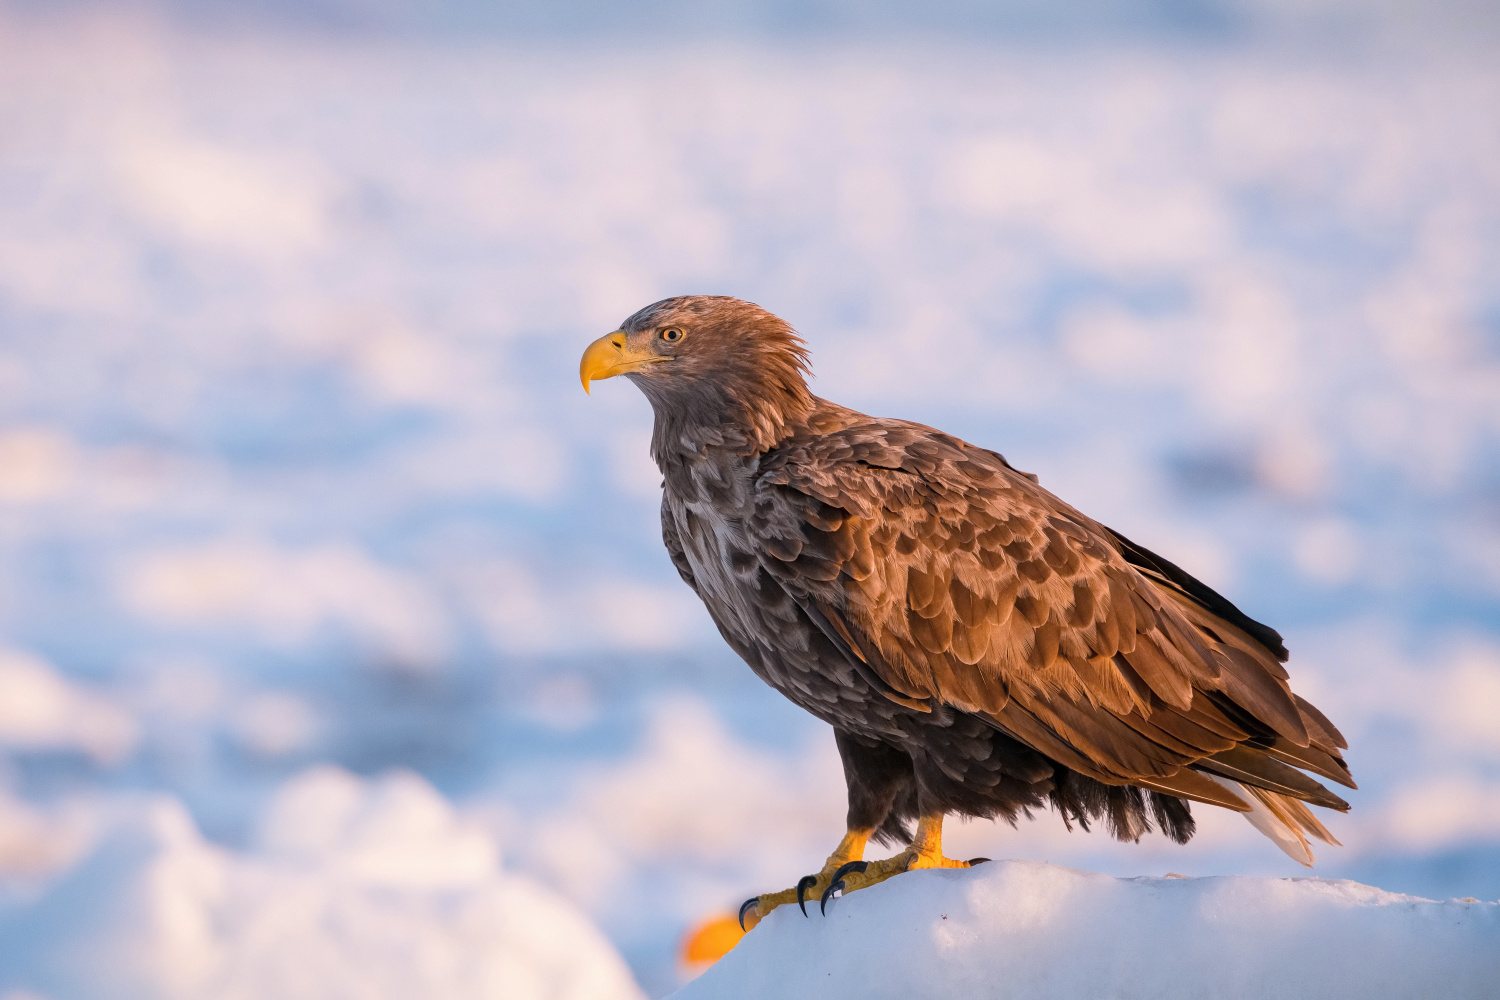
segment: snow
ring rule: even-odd
[[[912,872],[830,902],[828,915],[805,918],[793,907],[779,907],[704,975],[673,995],[674,1000],[889,998],[1140,999],[1286,1000],[1290,998],[1401,1000],[1422,996],[1467,1000],[1493,997],[1500,978],[1500,902],[1436,901],[1386,892],[1350,881],[1232,877],[1110,877],[1037,862],[995,861],[973,869]]]
[[[579,348],[644,303],[685,289],[757,299],[797,324],[813,348],[819,394],[872,412],[921,420],[1005,453],[1080,508],[1191,570],[1282,631],[1298,687],[1349,735],[1359,789],[1347,816],[1324,817],[1344,848],[1319,848],[1317,872],[1424,894],[1500,894],[1500,101],[1493,23],[1450,6],[1234,2],[1243,31],[1143,42],[1090,0],[1021,6],[1086,28],[1090,42],[1007,33],[713,35],[713,24],[790,24],[761,2],[681,14],[678,0],[647,4],[662,22],[697,25],[665,59],[640,37],[469,36],[449,16],[473,1],[290,4],[0,0],[0,895],[20,901],[77,877],[120,832],[125,799],[162,794],[189,813],[208,853],[233,871],[301,872],[361,892],[470,893],[463,873],[489,864],[470,832],[412,860],[411,878],[459,880],[459,889],[350,882],[395,868],[364,818],[321,777],[330,849],[270,836],[287,781],[321,763],[368,776],[415,770],[503,847],[506,873],[537,879],[607,934],[651,994],[679,985],[675,942],[702,917],[817,866],[842,831],[841,769],[825,727],[764,687],[724,645],[659,543],[649,407],[628,384],[576,385]],[[1069,831],[1053,816],[1004,824],[951,824],[954,856],[1035,857],[1121,876],[1143,872],[1300,874],[1239,816],[1199,809],[1200,834],[1187,846]],[[507,16],[592,22],[598,0],[519,4]],[[101,950],[127,922],[45,932]],[[1104,4],[1188,23],[1204,4]],[[376,32],[339,28],[377,10],[426,14]],[[245,890],[223,903],[260,913],[266,900]]]
[[[619,954],[573,906],[530,879],[500,871],[497,846],[481,827],[463,819],[424,779],[400,771],[369,782],[340,769],[321,766],[290,780],[271,801],[253,848],[239,852],[206,842],[182,804],[165,796],[111,803],[91,852],[38,892],[0,904],[0,996],[42,996],[52,1000],[358,1000],[424,997],[523,1000],[640,1000],[641,995]]]

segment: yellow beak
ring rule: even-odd
[[[622,331],[615,331],[596,340],[585,350],[580,363],[580,377],[584,390],[589,393],[591,380],[608,378],[638,369],[652,363],[672,360],[667,357],[632,350],[629,346],[626,334]]]

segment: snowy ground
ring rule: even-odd
[[[526,877],[501,871],[495,842],[483,829],[460,819],[438,793],[416,775],[396,773],[368,783],[338,768],[310,769],[284,787],[271,802],[249,851],[231,851],[206,842],[181,804],[161,796],[118,802],[100,822],[92,847],[63,875],[0,909],[0,967],[8,984],[33,995],[111,1000],[150,998],[193,1000],[377,1000],[387,998],[440,997],[462,1000],[503,997],[567,1000],[641,1000],[642,994],[616,951],[577,909]]]
[[[1286,1000],[1408,1000],[1413,997],[1479,1000],[1493,996],[1500,969],[1500,904],[1470,900],[1432,901],[1345,881],[1232,877],[1121,879],[1033,862],[996,861],[975,869],[914,872],[835,901],[827,914],[805,918],[792,907],[781,907],[715,966],[674,996],[675,1000],[882,998],[982,998],[1151,1000]]]
[[[1344,728],[1360,790],[1318,872],[1433,897],[1500,897],[1500,212],[1500,86],[1487,23],[1390,24],[1329,2],[1318,34],[1180,32],[1164,38],[867,35],[857,42],[699,34],[661,47],[618,39],[344,30],[336,19],[228,32],[167,4],[0,4],[0,919],[27,926],[37,955],[124,947],[133,919],[85,921],[95,906],[145,907],[147,858],[191,856],[223,894],[182,911],[211,925],[217,966],[169,944],[146,948],[173,982],[205,982],[261,955],[254,934],[311,936],[256,885],[304,886],[311,906],[351,906],[325,865],[275,854],[262,834],[307,768],[333,764],[382,788],[389,771],[419,773],[439,805],[501,859],[464,889],[408,888],[413,905],[383,931],[410,944],[460,933],[437,899],[505,912],[508,891],[546,893],[561,928],[597,925],[653,996],[679,985],[674,946],[691,921],[816,869],[842,828],[842,784],[830,738],[736,663],[660,551],[646,405],[628,384],[577,389],[579,350],[640,305],[678,291],[734,292],[789,317],[810,339],[821,394],[871,411],[922,420],[999,450],[1084,510],[1187,566],[1288,636],[1296,685]],[[1119,875],[1294,874],[1294,866],[1236,817],[1206,815],[1193,845],[1116,845],[1042,817],[1019,828],[952,824],[954,854],[1036,858]],[[0,985],[66,1000],[82,991],[15,950],[0,952]],[[383,945],[306,942],[354,965]],[[464,995],[435,957],[428,991]],[[400,11],[401,3],[329,3],[318,10]],[[402,848],[439,867],[442,838]]]

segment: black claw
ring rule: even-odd
[[[745,931],[744,922],[744,918],[745,914],[749,909],[757,904],[759,896],[747,899],[740,907],[738,917],[739,925],[742,931]]]
[[[824,891],[820,900],[820,913],[826,916],[826,904],[835,892],[841,892],[846,886],[845,882],[841,879],[837,879],[831,883],[829,887]]]
[[[846,884],[843,879],[844,875],[852,871],[862,873],[868,868],[868,862],[862,861],[851,861],[840,866],[833,875],[830,885],[823,893],[820,900],[820,912],[826,915],[826,904],[834,894],[846,888]]]
[[[834,873],[833,880],[837,881],[850,872],[862,873],[866,871],[869,863],[866,861],[859,860],[845,863]]]
[[[796,886],[797,892],[797,900],[804,917],[808,916],[805,907],[805,894],[807,890],[815,885],[818,877],[814,875],[807,875],[800,879]]]
[[[969,859],[967,863],[970,867],[989,862],[991,859],[983,857]]]

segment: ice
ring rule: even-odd
[[[1383,891],[1353,882],[1309,878],[1171,877],[1116,878],[1037,862],[995,861],[973,869],[913,872],[831,902],[827,914],[804,917],[793,907],[778,908],[716,965],[674,995],[677,1000],[892,998],[1009,998],[1033,1000],[1096,998],[1279,1000],[1290,998],[1402,1000],[1420,996],[1465,1000],[1493,997],[1500,978],[1500,903],[1453,900],[1438,902]]]
[[[497,847],[483,830],[458,816],[442,796],[417,775],[399,772],[367,781],[340,769],[322,766],[294,778],[272,799],[253,847],[239,852],[205,841],[182,804],[165,796],[110,802],[94,847],[78,864],[33,895],[0,905],[0,996],[34,995],[56,1000],[364,1000],[423,997],[525,1000],[639,1000],[641,995],[619,954],[575,908],[532,880],[500,870]]]

